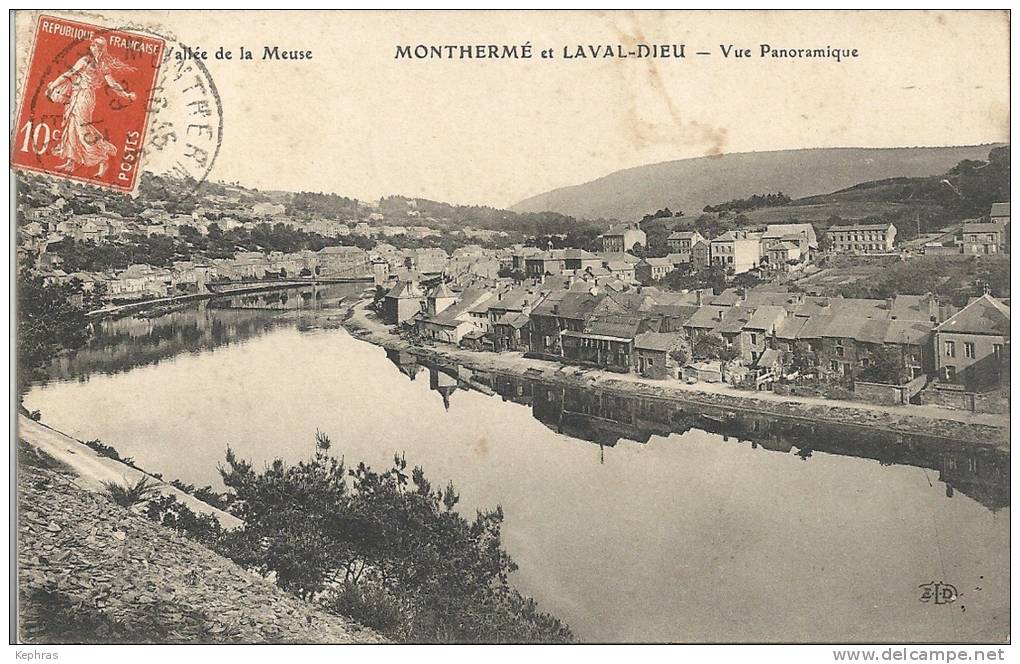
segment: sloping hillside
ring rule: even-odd
[[[380,643],[386,640],[376,633],[289,594],[204,547],[112,502],[105,496],[82,489],[69,469],[23,445],[18,471],[18,544],[19,642],[36,645],[63,643]]]
[[[704,206],[764,192],[782,192],[794,198],[834,192],[867,181],[942,174],[964,159],[984,160],[993,145],[917,148],[827,148],[734,154],[671,161],[618,171],[588,183],[554,190],[525,200],[512,207],[515,212],[551,211],[580,218],[610,218],[633,220],[661,208],[680,209],[689,215],[699,213]]]

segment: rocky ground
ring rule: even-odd
[[[289,594],[204,547],[112,502],[106,496],[80,488],[67,467],[25,446],[18,456],[18,571],[19,641],[28,644],[81,643],[377,643],[385,641],[379,635]]]

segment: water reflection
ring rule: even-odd
[[[280,290],[220,297],[188,303],[157,315],[141,314],[97,321],[95,333],[88,345],[76,352],[59,356],[52,362],[47,371],[50,380],[63,381],[70,380],[87,381],[93,374],[113,374],[125,372],[140,366],[152,365],[181,354],[201,352],[233,344],[242,344],[281,325],[307,329],[321,323],[321,319],[301,316],[336,308],[342,301],[361,292],[364,287],[358,284],[329,284],[304,286]]]
[[[588,390],[422,362],[411,353],[389,353],[330,326],[331,309],[297,309],[292,295],[282,311],[272,299],[223,306],[208,304],[150,319],[113,320],[75,361],[89,382],[54,381],[25,395],[26,408],[41,410],[45,423],[81,439],[99,438],[144,468],[194,484],[220,486],[218,469],[228,445],[258,467],[277,458],[293,464],[313,453],[316,429],[332,434],[336,453],[380,468],[401,452],[439,482],[453,481],[464,513],[501,504],[507,516],[503,532],[507,549],[521,567],[513,582],[589,641],[988,641],[1009,638],[1009,508],[1007,466],[998,453],[964,449],[950,442],[902,438],[858,427],[836,427],[742,413],[699,411],[675,403]],[[935,581],[951,582],[964,592],[966,611],[919,602],[918,586]]]
[[[697,411],[670,400],[630,396],[589,388],[566,387],[508,375],[471,370],[455,364],[439,365],[423,360],[408,352],[387,350],[386,357],[411,379],[424,368],[428,371],[430,389],[439,392],[448,411],[456,389],[471,389],[500,396],[503,400],[529,406],[533,417],[556,433],[597,444],[601,449],[600,459],[605,460],[605,448],[615,447],[621,440],[644,445],[653,436],[681,435],[693,429],[720,435],[724,443],[749,444],[751,448],[787,454],[794,453],[807,462],[815,452],[877,460],[880,464],[913,466],[937,472],[937,479],[945,484],[947,498],[959,491],[993,511],[1009,506],[1009,454],[993,447],[978,447],[935,436],[907,435],[865,427],[855,427],[699,406]]]

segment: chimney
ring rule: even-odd
[[[695,291],[696,293],[696,304],[700,307],[703,303],[703,292],[700,288]]]
[[[553,314],[558,316],[559,312],[559,303],[554,303],[553,306]]]

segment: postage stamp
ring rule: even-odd
[[[38,18],[27,74],[22,87],[19,111],[12,139],[12,165],[16,168],[42,172],[130,193],[137,184],[151,103],[166,45],[162,38],[45,15]]]

